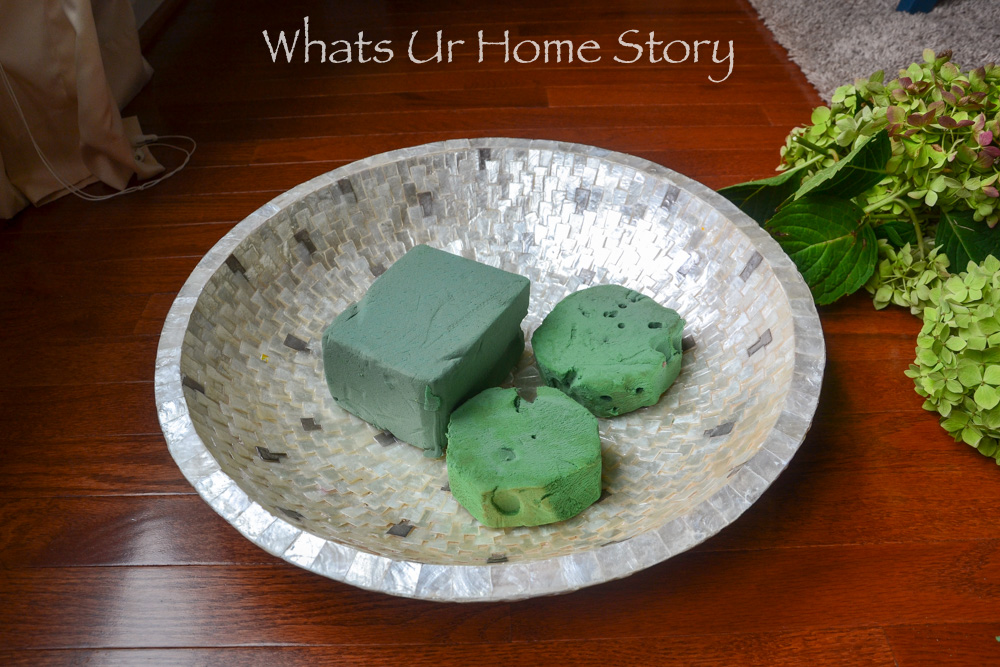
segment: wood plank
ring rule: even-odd
[[[75,664],[99,664],[108,667],[132,667],[138,664],[153,664],[163,666],[207,667],[228,664],[250,667],[312,667],[316,665],[378,665],[405,664],[414,667],[436,667],[442,664],[501,664],[511,667],[545,664],[570,664],[582,667],[633,667],[637,665],[683,664],[693,667],[706,667],[715,665],[764,664],[774,667],[797,667],[802,664],[845,665],[893,665],[892,654],[881,631],[876,629],[801,633],[781,632],[650,638],[592,639],[572,643],[553,641],[509,642],[442,645],[417,644],[361,646],[355,645],[213,649],[137,649],[57,651],[0,651],[0,662],[12,667]]]
[[[614,73],[612,83],[604,70],[560,70],[541,68],[523,71],[507,70],[492,72],[487,77],[476,71],[400,73],[375,73],[368,75],[277,76],[260,80],[252,87],[241,85],[235,80],[186,82],[188,93],[199,102],[190,101],[188,95],[179,94],[179,84],[155,81],[123,111],[125,115],[164,117],[182,113],[201,113],[207,103],[212,103],[212,114],[218,118],[221,112],[217,105],[224,105],[224,109],[244,105],[246,115],[255,114],[256,103],[285,101],[286,110],[297,107],[303,100],[320,97],[342,98],[346,101],[355,97],[378,96],[387,100],[405,96],[427,97],[442,94],[459,100],[474,99],[488,92],[497,97],[497,91],[531,87],[545,90],[549,106],[591,106],[594,100],[621,99],[628,104],[661,104],[667,101],[696,100],[703,103],[726,103],[738,98],[763,96],[767,99],[800,106],[804,104],[799,90],[777,77],[772,81],[748,80],[733,77],[722,83],[703,81],[681,82],[667,76],[654,77],[649,70],[626,67]],[[640,92],[648,86],[652,86],[652,93],[644,95]]]
[[[29,389],[0,387],[0,401],[6,408],[0,415],[0,446],[5,450],[14,443],[34,442],[43,443],[51,439],[77,437],[158,434],[160,430],[155,408],[153,382],[143,382],[33,387]]]
[[[822,402],[825,410],[835,411],[842,416],[892,412],[917,411],[923,403],[923,399],[915,393],[912,380],[904,375],[903,371],[910,363],[903,360],[890,360],[880,363],[830,356],[827,360],[826,371],[824,376]],[[857,387],[865,387],[867,393],[853,391]],[[879,397],[877,402],[871,400],[872,395]]]
[[[1000,606],[995,603],[1000,590],[1000,540],[955,542],[740,551],[692,551],[625,579],[554,598],[536,598],[512,606],[512,639],[519,641],[625,636],[652,637],[697,633],[730,632],[807,631],[814,628],[863,628],[893,624],[1000,623]]]
[[[379,112],[390,110],[397,112],[438,110],[445,111],[549,106],[545,91],[538,86],[505,87],[502,96],[493,88],[475,88],[468,90],[448,90],[360,93],[356,91],[345,90],[341,81],[339,86],[329,94],[321,95],[311,90],[306,96],[299,85],[300,92],[293,105],[285,98],[267,98],[220,102],[212,108],[212,118],[216,120],[328,115],[333,114],[357,114]],[[155,112],[160,119],[189,116],[204,107],[203,103],[175,104],[155,104]],[[132,113],[141,114],[144,109],[134,109]]]
[[[0,533],[0,559],[13,568],[108,566],[275,564],[280,561],[242,536],[189,488],[187,495],[128,496],[0,500],[0,507],[7,519]]]
[[[647,79],[636,83],[592,84],[571,85],[565,82],[545,87],[550,107],[577,106],[601,106],[610,98],[624,105],[644,106],[695,100],[701,103],[714,102],[724,103],[727,98],[731,99],[734,86],[749,85],[740,81],[728,82],[724,84],[701,83],[681,84],[675,82],[651,83]],[[797,108],[804,106],[800,94],[786,83],[756,83],[754,93],[769,102],[764,107],[765,113],[772,125],[788,125],[787,121],[776,122],[780,117],[772,113],[772,109],[793,105]]]
[[[329,580],[283,562],[277,565],[26,569],[7,571],[6,602],[0,609],[0,645],[6,649],[63,648],[270,646],[285,644],[386,644],[407,643],[440,645],[508,641],[510,634],[509,604],[499,603],[452,605],[421,601],[406,601]]]
[[[162,435],[159,431],[150,435],[77,437],[27,438],[17,441],[0,440],[0,449],[4,463],[0,468],[0,499],[147,494],[185,494],[194,492],[171,457]]]
[[[731,103],[727,104],[693,104],[640,107],[634,106],[568,107],[556,109],[508,109],[482,110],[386,112],[357,114],[332,114],[278,118],[247,119],[238,123],[208,118],[178,117],[170,120],[177,123],[174,132],[214,141],[282,139],[323,136],[365,135],[422,131],[449,131],[457,138],[470,131],[491,132],[514,128],[531,129],[540,128],[597,127],[730,126],[735,127],[772,125],[761,106],[755,103]]]
[[[149,299],[132,332],[137,335],[148,334],[154,334],[159,335],[163,328],[165,320],[176,297],[176,293],[151,294]]]
[[[847,415],[827,407],[823,398],[809,434],[793,461],[813,471],[824,469],[852,471],[861,470],[879,470],[888,476],[900,469],[918,472],[928,468],[944,470],[965,470],[986,464],[995,465],[964,443],[957,443],[939,426],[937,414],[921,410],[917,404],[906,410]]]
[[[198,172],[201,168],[232,167],[280,163],[284,169],[297,166],[298,162],[327,162],[334,166],[394,149],[458,138],[452,130],[386,134],[354,135],[249,141],[200,142],[196,160],[188,168],[192,178],[185,179],[200,189],[194,192],[234,191],[234,187],[212,177],[219,171]],[[515,133],[522,138],[585,143],[628,153],[649,149],[650,130],[642,128],[613,128],[586,127],[544,129],[510,128],[493,131],[468,132],[464,138],[489,137],[501,132]],[[666,126],[655,129],[657,137],[672,150],[685,150],[718,148],[719,127],[672,127]],[[779,162],[778,148],[783,144],[788,128],[766,127],[755,133],[740,145],[742,149],[757,149],[767,157],[766,169],[772,172]],[[157,194],[169,192],[170,180],[157,189]],[[245,183],[238,183],[235,189],[249,189]],[[251,144],[253,150],[242,150]],[[192,177],[196,174],[201,177],[196,180]]]
[[[346,4],[332,9],[317,6],[313,0],[286,0],[282,5],[282,12],[298,12],[304,9],[322,11],[345,20],[362,19],[375,19],[387,25],[396,20],[409,21],[425,17],[435,25],[443,18],[460,17],[470,23],[497,19],[498,11],[473,0],[454,0],[446,5],[416,6],[405,4],[386,4],[373,15],[371,6]],[[695,7],[685,3],[662,3],[651,6],[646,0],[623,0],[613,5],[594,3],[586,4],[586,16],[595,19],[632,16],[637,11],[643,14],[686,17],[704,14],[736,14],[753,17],[742,5],[726,0],[707,0]],[[507,12],[516,11],[520,20],[563,20],[576,15],[570,10],[581,11],[581,3],[570,0],[551,0],[543,4],[527,0],[512,0],[504,5],[499,17],[508,17]],[[186,6],[181,19],[195,20],[206,14],[217,14],[233,6],[233,0],[203,0],[197,4]],[[271,7],[266,0],[246,0],[241,7],[263,11]]]
[[[51,262],[12,263],[5,266],[4,274],[0,274],[0,296],[0,303],[26,299],[63,300],[86,300],[95,295],[148,295],[153,293],[176,292],[181,288],[201,258],[201,254],[169,257],[142,257],[101,260],[73,260],[73,252],[67,251],[65,261],[60,261],[55,271]],[[213,244],[218,241],[213,231],[205,234],[204,244]],[[167,236],[163,232],[147,227],[147,233],[154,237]],[[26,252],[31,255],[37,251],[33,248]]]
[[[6,342],[17,342],[27,354],[31,355],[31,348],[42,341],[117,337],[131,333],[149,300],[149,296],[142,294],[92,294],[86,300],[68,299],[59,296],[28,301],[15,294],[0,297],[3,307],[0,311],[0,339]]]
[[[963,624],[896,626],[886,628],[885,632],[896,663],[900,667],[911,667],[931,664],[941,666],[988,665],[1000,663],[1000,632],[995,624],[975,623]]]
[[[303,139],[287,139],[256,142],[251,162],[257,164],[323,160],[335,156],[343,160],[356,160],[372,154],[403,147],[456,138],[452,131],[354,137],[314,137]],[[622,127],[612,129],[596,128],[574,128],[534,129],[521,127],[516,129],[518,137],[525,138],[586,143],[626,153],[636,153],[649,150],[650,129]],[[673,151],[716,150],[719,127],[673,127],[665,125],[655,130],[656,137]],[[741,148],[745,150],[755,149],[768,155],[758,155],[750,164],[755,165],[768,157],[765,169],[772,170],[778,165],[778,149],[785,134],[784,128],[768,128],[755,135],[762,138],[751,140]],[[707,165],[697,170],[698,174],[710,173]],[[478,136],[489,137],[490,133],[482,132]]]
[[[81,340],[72,338],[55,344],[38,346],[31,355],[24,355],[10,360],[4,370],[6,386],[23,388],[80,385],[91,385],[96,382],[113,383],[150,382],[153,376],[158,337],[146,335]]]
[[[828,356],[836,359],[843,358],[856,360],[879,361],[904,369],[912,362],[915,356],[915,343],[916,335],[908,333],[886,333],[880,337],[878,346],[871,345],[871,337],[863,334],[851,333],[831,333],[824,336]],[[903,364],[895,363],[899,360],[903,360]]]
[[[912,336],[914,343],[922,325],[921,320],[910,313],[908,309],[895,306],[891,306],[879,311],[875,310],[870,295],[863,289],[851,295],[841,299],[833,304],[818,307],[824,335],[849,333],[877,337],[887,334],[906,334]]]
[[[995,464],[976,454],[981,460],[967,460],[960,470],[940,470],[931,465],[888,472],[883,469],[812,469],[804,462],[794,461],[772,486],[745,514],[703,545],[704,550],[755,549],[769,550],[779,543],[783,548],[868,544],[940,542],[976,539],[1000,539],[1000,527],[991,517],[992,500],[1000,487]]]
[[[129,229],[137,227],[228,222],[234,224],[277,196],[281,192],[218,193],[207,196],[159,196],[155,188],[97,204],[67,197],[59,200],[58,205],[26,210],[14,219],[3,223],[0,240],[9,234],[37,233],[50,234],[79,229],[81,219],[88,219],[88,229]]]
[[[807,126],[812,124],[811,119],[811,115],[814,108],[818,106],[827,106],[824,104],[806,104],[801,102],[789,101],[788,103],[782,104],[773,104],[765,106],[765,114],[772,124],[783,126]]]
[[[99,229],[76,229],[42,237],[38,234],[9,235],[3,238],[4,252],[11,266],[29,263],[47,263],[54,276],[62,276],[62,264],[82,256],[89,257],[90,261],[129,260],[183,256],[201,256],[207,251],[233,227],[232,223],[221,223],[193,225],[180,225],[170,228],[169,233],[149,228]]]

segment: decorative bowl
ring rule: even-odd
[[[369,157],[301,184],[252,213],[206,254],[179,293],[164,325],[157,356],[155,382],[159,419],[173,459],[204,500],[247,538],[290,563],[358,587],[408,597],[452,601],[510,600],[573,590],[628,575],[680,553],[721,530],[751,505],[787,465],[811,425],[826,359],[822,332],[809,290],[785,253],[756,223],[708,188],[661,166],[634,157],[584,145],[514,139],[474,139],[429,144]],[[326,391],[319,340],[326,325],[408,249],[421,242],[526,276],[532,281],[530,308],[523,325],[527,339],[559,299],[589,285],[615,283],[635,289],[678,311],[687,322],[682,374],[657,405],[600,422],[604,492],[600,501],[572,519],[542,527],[493,529],[480,525],[450,496],[445,465],[340,409]],[[529,348],[507,382],[527,390],[542,383]]]

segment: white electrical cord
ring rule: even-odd
[[[181,135],[162,135],[158,136],[153,134],[139,136],[133,144],[134,149],[145,146],[164,146],[184,153],[185,157],[182,163],[177,167],[156,179],[120,191],[109,195],[95,195],[85,192],[73,185],[68,183],[58,175],[38,144],[32,133],[23,111],[10,83],[2,63],[0,63],[0,76],[7,92],[10,96],[35,150],[43,164],[56,181],[66,188],[69,192],[82,199],[89,201],[101,201],[153,187],[180,171],[187,165],[197,148],[197,143],[193,138]],[[160,141],[164,139],[180,139],[191,142],[191,149]]]

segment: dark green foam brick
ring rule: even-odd
[[[616,285],[601,285],[582,290],[568,296],[556,305],[533,335],[532,346],[539,369],[549,386],[562,390],[599,417],[612,417],[655,404],[679,374],[682,361],[682,345],[684,321],[676,312],[635,291]]]
[[[446,429],[452,410],[469,397],[504,380],[523,353],[524,341],[520,325],[528,309],[529,279],[427,246],[416,246],[379,276],[361,300],[341,313],[325,331],[322,342],[326,380],[332,396],[341,407],[401,440],[424,449],[427,456],[440,457],[446,443]]]
[[[453,413],[448,432],[447,464],[449,483],[453,497],[480,522],[491,527],[537,526],[572,518],[601,497],[601,450],[597,419],[580,405],[555,388],[539,387],[534,401],[528,402],[513,389],[490,388],[470,399]]]

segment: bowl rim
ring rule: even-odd
[[[301,183],[267,202],[236,225],[203,256],[178,293],[164,322],[156,354],[154,385],[157,414],[168,448],[176,464],[204,501],[248,539],[283,560],[326,577],[365,589],[411,598],[444,601],[507,601],[567,592],[625,577],[683,552],[713,536],[751,506],[786,467],[808,433],[818,402],[825,363],[825,344],[813,297],[800,273],[779,245],[752,219],[711,188],[668,168],[639,157],[584,144],[546,140],[493,137],[440,141],[380,153],[350,163]],[[732,470],[723,486],[687,514],[628,539],[579,553],[531,561],[477,565],[439,565],[382,556],[314,535],[269,512],[250,498],[221,468],[196,431],[185,399],[180,365],[183,343],[192,313],[206,285],[239,244],[288,205],[355,173],[413,157],[492,147],[561,152],[613,162],[668,181],[722,213],[747,238],[770,267],[787,297],[793,320],[794,354],[792,378],[778,419],[755,455]],[[280,548],[259,539],[260,530],[251,528],[249,518],[266,521],[286,536]]]

